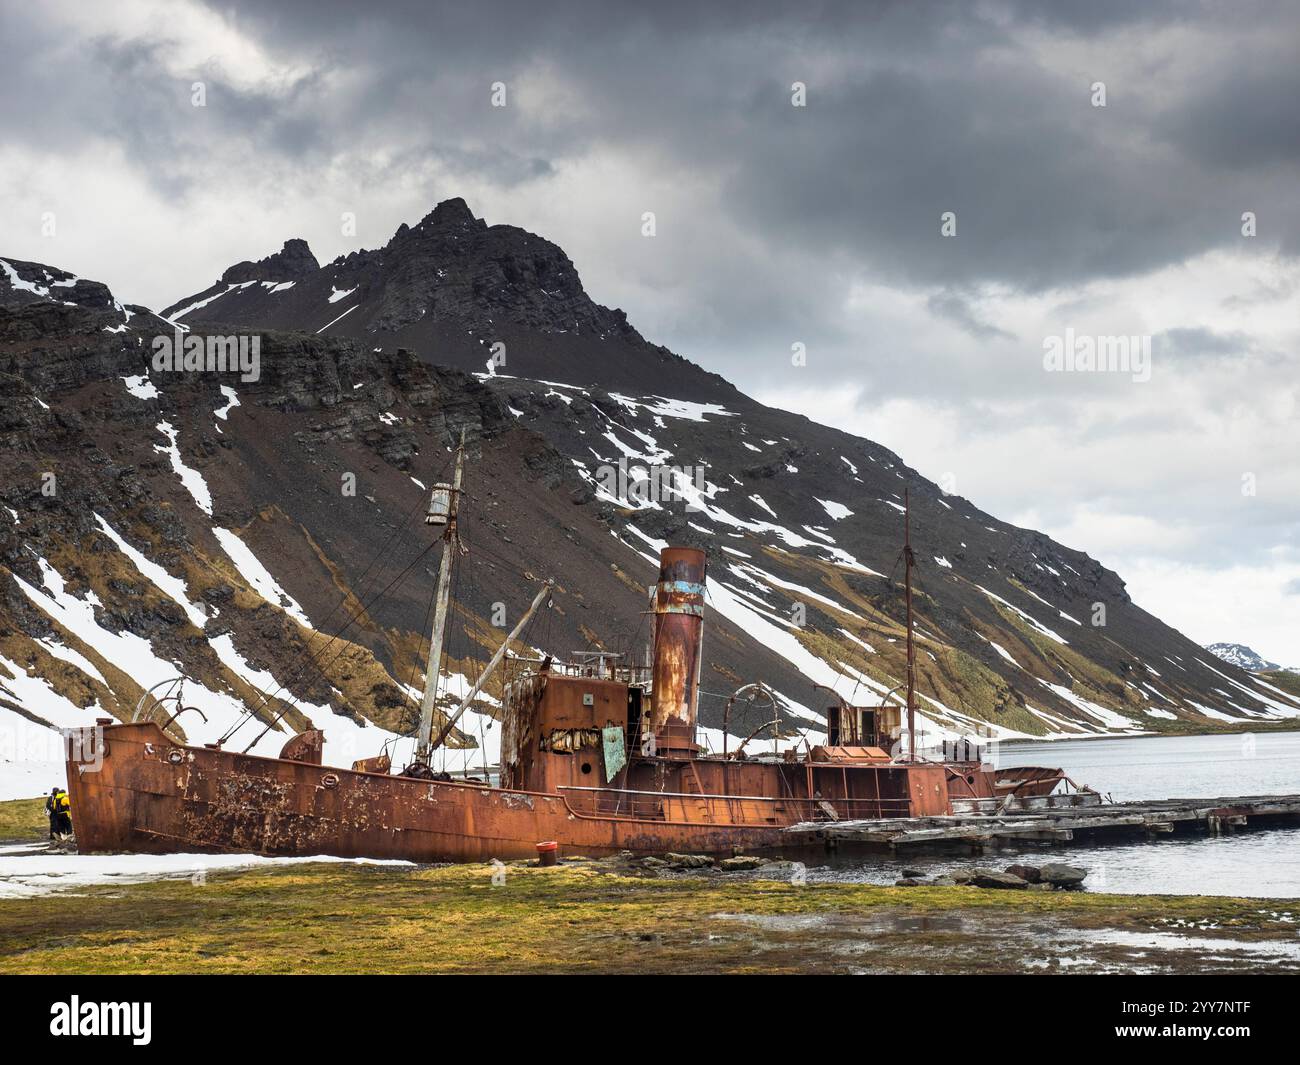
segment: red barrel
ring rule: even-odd
[[[546,841],[535,844],[541,866],[555,866],[558,861],[558,841]]]

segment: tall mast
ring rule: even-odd
[[[909,741],[909,761],[916,761],[915,718],[915,653],[913,625],[911,572],[914,564],[914,556],[910,542],[910,491],[905,486],[905,542],[903,551],[905,566],[906,639],[907,673],[907,721]]]
[[[518,638],[533,615],[543,602],[553,591],[555,581],[547,579],[513,630],[505,639],[485,668],[479,678],[461,700],[457,708],[431,743],[431,750],[440,747],[506,654],[511,643]]]
[[[453,483],[450,487],[447,509],[434,620],[429,646],[425,683],[421,704],[415,759],[416,764],[427,766],[429,761],[433,715],[437,692],[450,594],[450,568],[454,557],[460,549],[457,521],[462,479],[464,451],[464,431],[457,450]],[[440,491],[447,492],[448,485],[434,485],[428,520],[436,520]]]

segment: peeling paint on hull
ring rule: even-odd
[[[561,796],[375,774],[173,744],[153,722],[104,726],[105,757],[97,770],[70,760],[67,775],[81,852],[247,852],[276,856],[323,855],[404,859],[419,862],[472,861],[534,857],[539,841],[559,840],[564,854],[600,856],[620,851],[722,853],[792,847],[814,841],[791,837],[783,824],[701,824],[579,814]]]

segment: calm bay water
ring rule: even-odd
[[[1123,738],[1043,743],[1003,743],[998,751],[998,765],[1061,765],[1077,783],[1092,787],[1119,802],[1155,798],[1243,796],[1300,793],[1300,733],[1270,733],[1238,736]],[[1127,894],[1141,893],[1227,895],[1268,898],[1300,898],[1300,832],[1299,828],[1259,831],[1215,838],[1193,837],[1103,846],[1048,847],[1033,845],[1004,849],[979,857],[932,855],[907,857],[906,864],[932,875],[961,867],[988,866],[1000,868],[1013,862],[1065,861],[1089,869],[1088,890]],[[809,870],[809,878],[889,883],[899,877],[903,860],[843,855],[824,866]]]
[[[1300,793],[1300,732],[1176,737],[1131,737],[1091,740],[1000,744],[997,765],[1008,766],[1037,764],[1062,767],[1078,784],[1089,786],[1118,802],[1162,798],[1238,796]]]

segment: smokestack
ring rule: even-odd
[[[652,686],[651,722],[656,731],[666,724],[694,728],[697,714],[704,604],[706,556],[702,549],[669,547],[662,551],[659,581],[654,590],[655,635]]]

